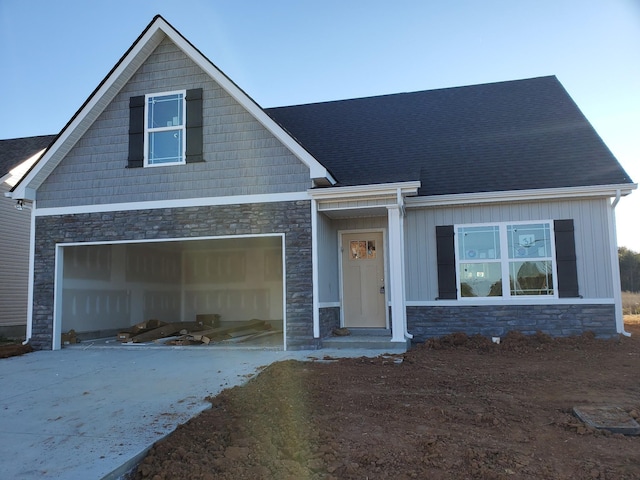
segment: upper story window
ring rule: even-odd
[[[142,95],[129,97],[129,149],[127,163],[127,168],[134,168],[179,165],[203,162],[203,88],[192,89]]]
[[[542,222],[512,223],[484,225],[457,226],[455,236],[458,291],[459,298],[536,296],[548,296],[555,297],[556,288],[554,284],[556,267],[552,222]]]
[[[186,131],[185,120],[185,91],[158,94],[146,95],[145,124],[145,165],[147,166],[185,163],[185,136]]]

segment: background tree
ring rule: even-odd
[[[620,274],[622,291],[636,292],[640,291],[640,253],[635,252],[624,247],[620,247],[618,250],[618,254],[620,270]]]

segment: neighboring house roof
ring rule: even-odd
[[[44,135],[42,136],[37,136],[0,140],[0,178],[19,165],[23,162],[42,150],[48,147],[51,142],[55,139],[56,135]]]
[[[279,123],[334,175],[339,185],[359,185],[421,180],[419,195],[431,195],[627,184],[632,181],[554,75],[538,78],[320,103],[266,109],[267,113]]]

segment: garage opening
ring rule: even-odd
[[[61,280],[61,306],[57,309],[62,337],[72,331],[80,342],[100,341],[107,345],[118,339],[120,332],[137,332],[143,327],[188,322],[202,324],[202,330],[217,330],[205,338],[207,345],[284,346],[284,313],[283,236],[266,236],[196,239],[147,242],[61,246],[58,252],[58,265],[62,265]],[[177,334],[160,339],[141,338],[158,343],[176,340]],[[62,346],[69,342],[69,336],[61,339]],[[196,327],[187,333],[198,333]]]

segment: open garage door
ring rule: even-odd
[[[61,334],[73,330],[81,341],[117,339],[118,333],[152,320],[163,323],[206,321],[210,330],[217,327],[229,333],[206,338],[215,340],[209,344],[230,344],[284,346],[284,313],[283,236],[268,236],[197,239],[147,242],[61,246],[58,252],[58,264],[63,271],[57,273],[61,281],[61,288],[56,288],[57,301],[61,301],[61,307],[56,309]],[[238,328],[246,324],[257,325],[256,320],[262,321],[260,328]]]

